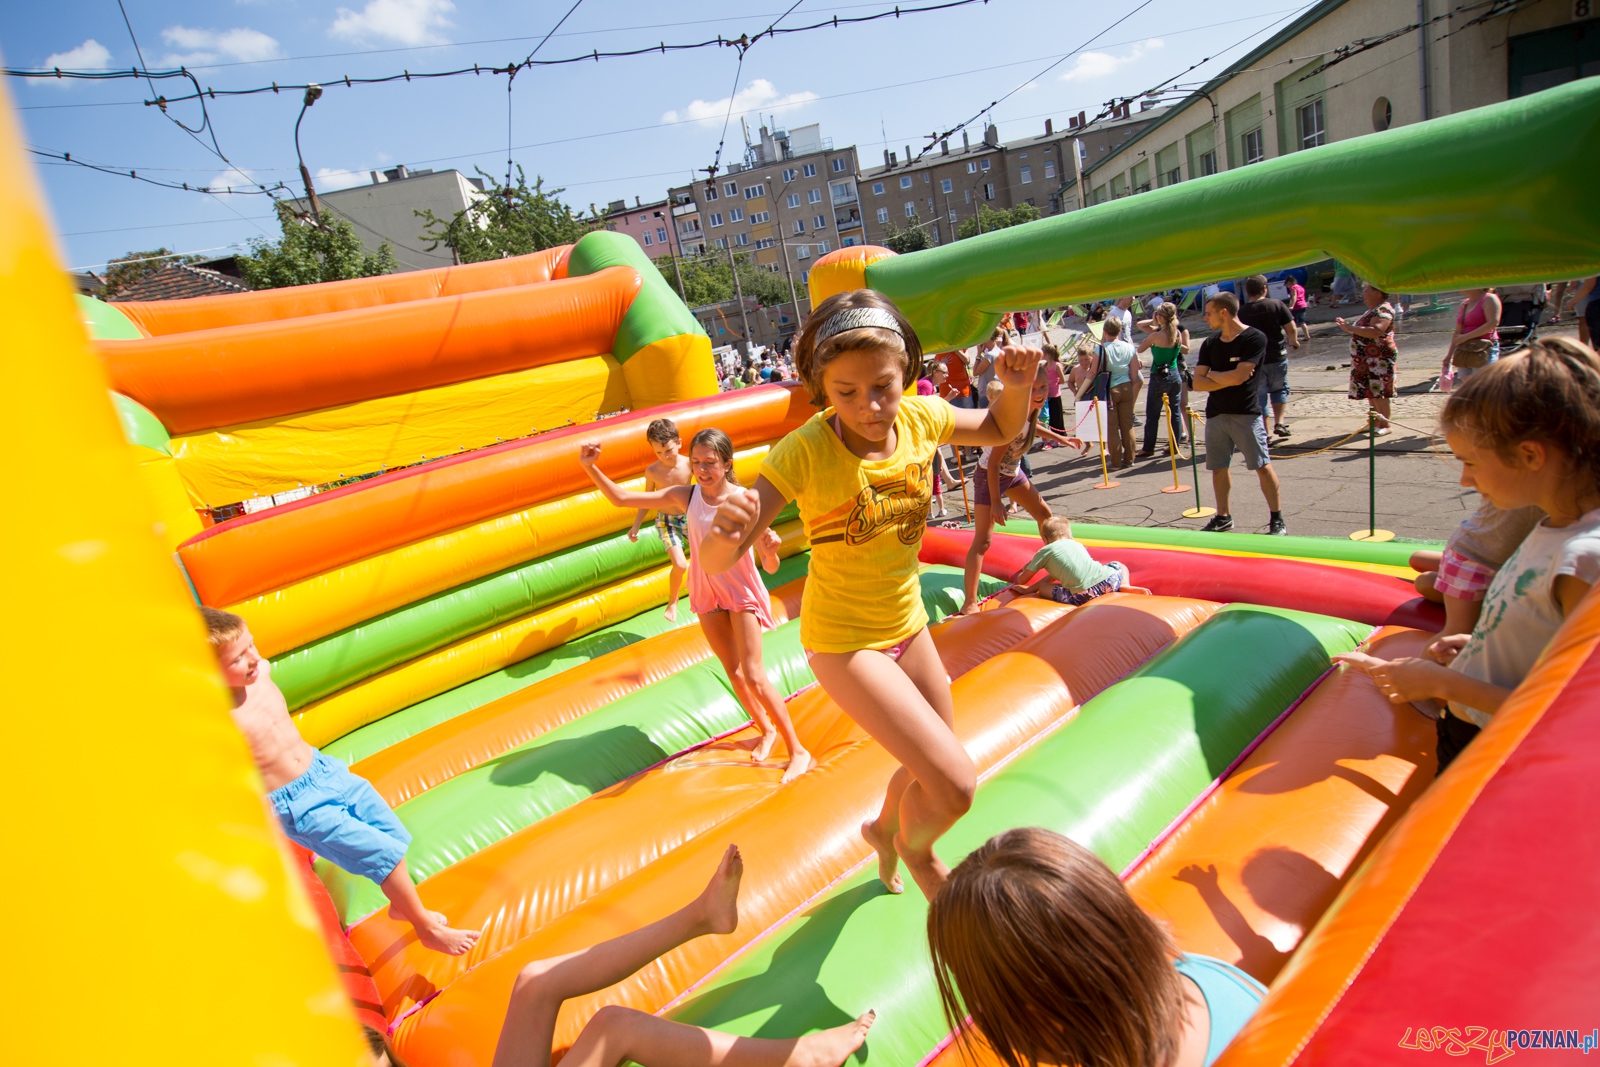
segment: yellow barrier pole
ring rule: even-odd
[[[1179,450],[1175,436],[1169,395],[1163,393],[1163,412],[1168,432],[1168,437],[1173,479],[1173,486],[1164,488],[1160,491],[1167,494],[1173,494],[1185,492],[1190,487],[1180,484],[1178,475],[1177,460]]]
[[[1092,489],[1108,489],[1120,486],[1120,482],[1110,480],[1103,426],[1100,415],[1099,401],[1096,397],[1091,403],[1095,414],[1103,473],[1103,482],[1092,485]]]

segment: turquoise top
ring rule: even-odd
[[[1208,1067],[1212,1064],[1253,1015],[1267,991],[1264,986],[1238,967],[1208,956],[1186,953],[1175,961],[1176,969],[1198,985],[1206,1001],[1210,1019],[1210,1032],[1204,1063]]]
[[[1110,374],[1109,385],[1114,387],[1130,381],[1129,365],[1137,354],[1134,345],[1120,338],[1102,346],[1107,368]]]

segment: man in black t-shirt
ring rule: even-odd
[[[1194,390],[1208,393],[1205,424],[1206,462],[1212,476],[1217,512],[1203,530],[1221,533],[1233,529],[1230,507],[1231,479],[1229,465],[1235,448],[1243,453],[1247,469],[1256,471],[1271,513],[1267,534],[1285,535],[1279,482],[1272,468],[1257,379],[1269,345],[1265,333],[1238,320],[1239,303],[1233,294],[1224,292],[1206,301],[1205,320],[1215,332],[1202,342],[1194,374]]]
[[[1267,405],[1270,400],[1274,422],[1273,431],[1282,438],[1291,435],[1284,418],[1289,391],[1287,380],[1287,348],[1300,346],[1298,331],[1292,327],[1293,314],[1283,302],[1268,298],[1268,283],[1264,275],[1257,275],[1245,280],[1247,301],[1239,307],[1237,316],[1240,321],[1263,332],[1267,339],[1267,350],[1262,365],[1258,366],[1256,377],[1264,426],[1267,415]]]

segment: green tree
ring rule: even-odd
[[[164,246],[156,249],[138,252],[131,251],[118,259],[108,262],[105,277],[106,287],[101,297],[108,299],[140,279],[156,272],[172,263],[190,263],[200,261],[205,257],[196,254],[176,255]]]
[[[685,303],[691,307],[699,307],[734,299],[736,294],[727,252],[713,247],[701,254],[679,257],[677,273],[670,255],[654,260],[658,270],[674,292],[678,292],[678,272],[682,275]],[[788,280],[781,271],[774,273],[755,263],[749,254],[736,255],[740,287],[745,298],[757,300],[762,306],[775,306],[789,302],[790,297]],[[796,293],[802,293],[797,281]]]
[[[237,261],[246,284],[255,289],[268,289],[387,274],[396,270],[398,266],[389,243],[383,243],[375,253],[368,252],[349,221],[327,212],[323,214],[323,227],[315,226],[309,217],[298,215],[289,204],[280,202],[276,206],[282,237],[276,243],[254,238],[250,253],[238,257]]]
[[[503,185],[485,171],[477,170],[486,183],[485,195],[447,220],[436,216],[430,209],[414,212],[426,224],[420,239],[430,242],[428,251],[443,245],[452,248],[461,262],[476,262],[530,253],[570,243],[596,227],[597,221],[583,219],[558,197],[565,189],[544,190],[541,176],[530,187],[520,166],[515,185]]]
[[[965,239],[979,234],[1023,224],[1034,221],[1042,217],[1038,209],[1032,205],[1024,203],[1009,210],[997,210],[981,204],[978,216],[963,221],[959,224],[957,233],[958,239]]]
[[[883,245],[898,254],[914,252],[931,246],[931,239],[926,229],[918,224],[918,217],[914,214],[907,221],[903,228],[896,228],[893,221],[887,222]]]

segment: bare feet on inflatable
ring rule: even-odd
[[[904,884],[898,872],[899,857],[892,837],[883,833],[874,820],[869,820],[861,825],[861,833],[864,839],[878,854],[880,879],[891,894],[903,894]]]
[[[669,621],[676,622],[678,618],[677,611],[677,604],[676,600],[669,600],[664,609],[664,617]]]
[[[813,766],[813,760],[808,751],[801,749],[793,754],[780,780],[780,784],[787,784],[803,774]]]
[[[875,1021],[875,1011],[868,1011],[850,1023],[801,1038],[786,1061],[784,1067],[838,1067],[864,1043],[868,1031]]]
[[[725,852],[717,869],[697,902],[701,912],[700,924],[706,933],[725,934],[733,932],[738,926],[738,912],[737,901],[743,870],[742,856],[736,844],[730,844]]]
[[[475,930],[461,930],[450,927],[446,916],[440,913],[431,911],[426,914],[432,922],[428,925],[419,925],[415,927],[419,942],[431,950],[454,956],[464,954],[476,944],[480,937],[480,932]]]
[[[776,727],[770,727],[762,733],[754,750],[751,757],[753,762],[764,762],[770,755],[779,737]]]
[[[903,842],[897,840],[895,844],[899,855],[926,898],[931,901],[949,878],[950,870],[930,849],[920,854],[905,849]]]

